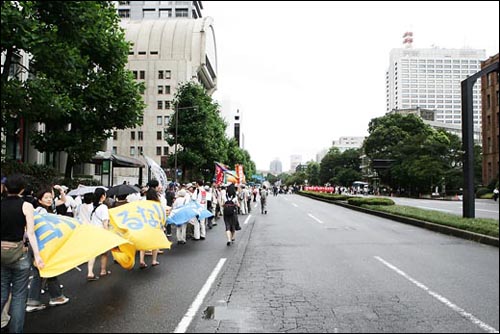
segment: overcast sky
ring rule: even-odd
[[[218,88],[213,97],[217,101],[230,100],[232,104],[239,107],[242,115],[242,130],[245,136],[245,145],[258,169],[268,170],[271,161],[277,157],[283,164],[284,171],[289,170],[291,154],[300,154],[304,163],[314,158],[318,151],[331,147],[333,141],[342,136],[366,136],[369,120],[385,115],[386,98],[385,91],[385,73],[389,64],[389,54],[392,48],[402,48],[403,32],[412,31],[414,35],[414,48],[428,48],[432,46],[454,49],[466,47],[485,50],[488,58],[499,52],[499,2],[471,2],[304,2],[234,1],[230,2],[204,1],[203,15],[214,19],[218,61]]]

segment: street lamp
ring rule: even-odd
[[[180,107],[175,106],[175,111],[175,139],[174,158],[175,180],[175,183],[177,183],[178,172],[177,169],[177,156],[178,136],[178,126],[179,110],[189,109],[193,109],[198,110],[198,106]]]

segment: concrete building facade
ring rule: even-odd
[[[389,68],[386,73],[386,110],[417,108],[435,110],[435,121],[461,126],[461,81],[480,70],[480,62],[486,58],[485,50],[469,49],[444,49],[440,48],[414,49],[410,47],[391,50]],[[477,83],[474,88],[473,95],[474,125],[481,127],[481,101],[480,96],[481,84]]]
[[[114,153],[137,158],[143,155],[151,157],[165,169],[168,156],[174,148],[167,145],[164,135],[174,111],[172,103],[177,88],[182,82],[194,81],[203,85],[210,96],[216,90],[217,76],[217,59],[213,21],[209,16],[205,18],[196,20],[188,19],[150,20],[135,21],[131,20],[122,20],[121,25],[124,29],[126,40],[132,42],[133,45],[129,53],[127,68],[132,71],[136,79],[144,83],[146,87],[143,97],[146,104],[143,119],[143,125],[132,129],[115,131],[114,136],[107,142],[107,151]],[[186,109],[180,111],[180,115],[191,111]],[[117,174],[118,179],[113,181],[119,183],[121,175]],[[134,171],[124,170],[124,174]]]
[[[280,160],[277,158],[270,163],[270,165],[269,172],[274,175],[278,175],[282,173],[283,172],[282,168],[282,164]]]
[[[488,74],[489,75],[481,77],[482,116],[482,141],[483,161],[482,165],[483,185],[487,185],[493,180],[499,178],[499,135],[500,131],[499,104],[499,71]],[[494,63],[499,63],[499,53],[481,63],[481,68],[485,68]]]
[[[365,137],[353,136],[343,136],[345,137],[341,137],[337,140],[333,140],[333,146],[338,148],[341,152],[343,152],[349,149],[358,149],[362,147]]]
[[[201,1],[115,1],[117,8],[118,14],[122,20],[127,19],[133,20],[154,19],[185,18],[191,18],[193,19],[202,18],[201,10],[203,9]]]

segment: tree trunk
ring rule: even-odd
[[[74,160],[71,155],[71,154],[68,153],[67,158],[65,170],[65,178],[68,179],[72,179],[72,173],[74,164]]]

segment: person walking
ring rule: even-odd
[[[37,268],[44,269],[44,262],[40,255],[37,241],[34,230],[34,209],[32,204],[24,201],[21,196],[26,186],[26,182],[24,176],[15,174],[8,177],[5,181],[5,186],[7,195],[1,202],[1,235],[2,253],[8,247],[13,244],[23,243],[25,230],[33,252],[34,262]],[[9,330],[10,333],[22,333],[24,328],[26,301],[27,302],[30,267],[32,260],[24,248],[21,257],[12,263],[1,263],[1,309],[3,310],[11,293],[10,317]]]
[[[493,196],[495,203],[499,197],[499,191],[498,187],[496,187],[493,192]]]
[[[223,218],[224,220],[227,239],[226,245],[229,246],[235,241],[236,228],[238,224],[238,214],[237,216],[238,202],[235,196],[229,196],[224,204],[223,209]]]
[[[146,200],[150,200],[160,202],[162,208],[166,213],[166,201],[163,197],[164,204],[160,199],[159,190],[161,189],[158,181],[154,179],[149,182],[149,188],[146,193]],[[145,251],[140,249],[139,254],[140,262],[139,260],[140,269],[144,269],[149,266],[145,263]],[[152,261],[151,266],[156,266],[160,264],[157,260],[158,253],[159,249],[155,249],[151,251],[152,257]]]
[[[263,214],[267,214],[267,192],[266,187],[264,184],[262,188],[260,191],[261,210],[262,215]]]
[[[45,309],[46,305],[41,303],[42,278],[38,269],[34,264],[31,267],[33,277],[30,284],[26,310],[26,312],[33,312]],[[50,298],[49,305],[52,306],[62,305],[69,302],[69,298],[64,295],[61,288],[61,285],[57,276],[46,279],[46,282]],[[52,205],[54,201],[53,189],[50,187],[45,187],[38,191],[36,195],[38,207],[34,211],[35,214],[44,214],[53,213],[52,209]],[[30,254],[32,251],[32,247],[30,247]],[[59,186],[55,186],[55,188],[59,189]],[[65,191],[61,189],[60,191]]]
[[[191,200],[191,196],[189,195],[185,189],[182,189],[178,191],[176,198],[172,206],[172,210],[176,209],[186,204]],[[186,236],[187,224],[188,222],[184,223],[184,224],[176,226],[176,232],[177,244],[186,244]]]
[[[109,229],[109,216],[108,207],[104,203],[106,199],[106,191],[102,188],[97,188],[94,192],[93,200],[93,204],[94,208],[91,214],[91,224],[105,229]],[[111,274],[111,271],[107,271],[108,254],[106,252],[100,255],[100,264],[101,268],[100,273],[100,277],[104,277]],[[94,275],[94,268],[95,258],[88,260],[88,268],[87,281],[94,281],[100,278]]]

